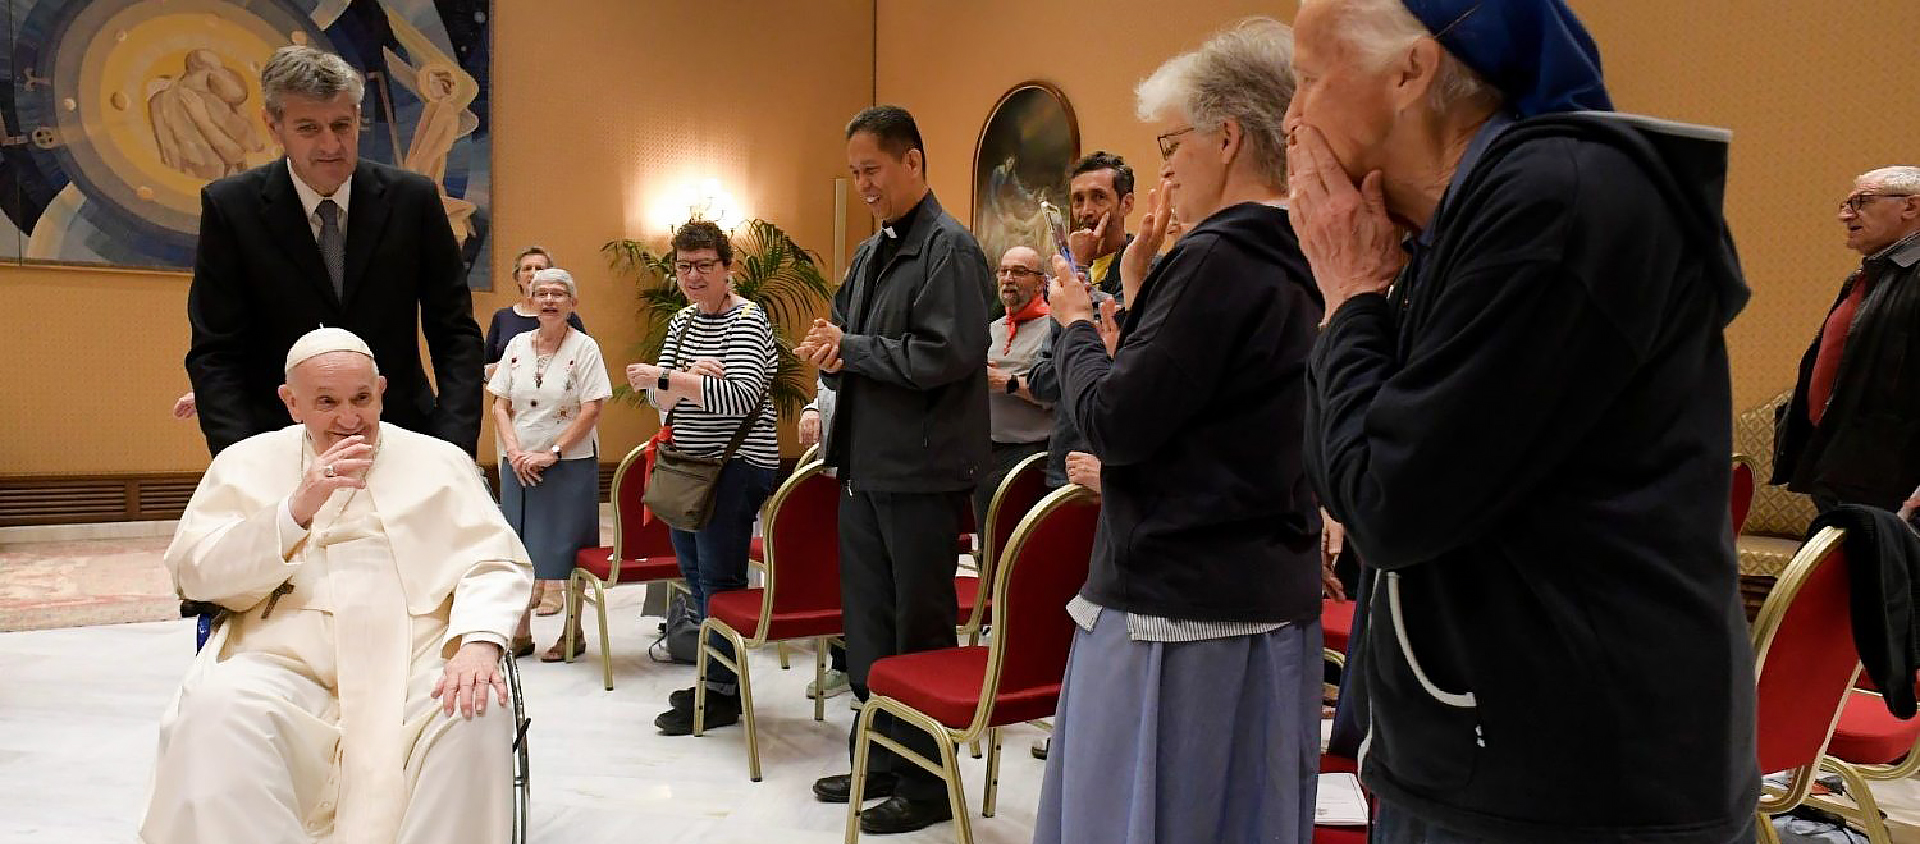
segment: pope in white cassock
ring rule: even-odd
[[[198,656],[162,723],[154,790],[140,834],[147,844],[235,842],[505,842],[510,836],[512,717],[498,659],[529,600],[532,576],[527,555],[465,453],[445,442],[379,422],[384,384],[366,344],[345,330],[323,328],[305,335],[288,353],[281,396],[297,424],[238,442],[217,455],[191,500],[165,558],[182,596],[226,607],[225,620]]]

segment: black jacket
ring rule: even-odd
[[[1448,194],[1434,222],[1435,242],[1400,276],[1394,297],[1359,295],[1337,310],[1313,352],[1308,464],[1323,501],[1368,565],[1369,612],[1353,690],[1370,716],[1361,777],[1380,798],[1461,833],[1502,842],[1725,842],[1750,823],[1759,783],[1754,745],[1754,674],[1729,520],[1731,384],[1722,329],[1748,297],[1720,209],[1727,145],[1708,131],[1611,114],[1543,116],[1509,126]]]
[[[1829,525],[1847,530],[1844,550],[1848,565],[1852,635],[1865,671],[1882,694],[1889,713],[1904,719],[1916,715],[1915,677],[1920,665],[1920,616],[1916,616],[1920,569],[1920,537],[1895,513],[1869,506],[1842,504],[1820,515],[1809,530],[1812,534]]]
[[[1815,429],[1809,419],[1807,388],[1825,324],[1803,356],[1791,401],[1781,407],[1776,422],[1774,484],[1784,483],[1793,491],[1894,510],[1920,485],[1920,329],[1920,240],[1866,263],[1877,265],[1878,278],[1860,306],[1842,350],[1841,363],[1820,428]],[[1845,299],[1859,279],[1855,275],[1844,284],[1834,305]]]
[[[824,436],[825,463],[855,490],[878,492],[949,492],[974,489],[978,468],[987,462],[990,449],[985,369],[988,343],[985,294],[992,276],[976,240],[928,193],[891,260],[874,275],[869,265],[884,231],[861,243],[833,303],[833,320],[846,331],[840,350],[843,369],[821,377],[836,393],[836,411]]]
[[[244,438],[292,424],[278,393],[287,351],[300,336],[323,325],[351,330],[371,347],[387,384],[381,420],[452,443],[473,454],[480,431],[483,339],[473,314],[462,258],[435,185],[423,176],[362,159],[354,171],[346,221],[344,300],[334,292],[317,243],[283,158],[249,171],[212,182],[203,189],[199,237],[187,308],[193,338],[185,363],[195,392],[202,431],[213,454]],[[424,332],[433,361],[437,396],[421,364],[418,338]]]
[[[1066,408],[1060,405],[1060,384],[1052,353],[1061,332],[1058,322],[1049,321],[1049,338],[1044,344],[1034,365],[1023,380],[1033,397],[1042,402],[1054,403],[1054,429],[1051,435],[1045,471],[1045,481],[1048,488],[1057,488],[1066,484],[1065,457],[1071,451],[1087,452],[1086,442],[1075,426]],[[1103,277],[1097,281],[1097,288],[1106,295],[1120,297],[1122,289],[1120,266],[1126,249],[1133,242],[1133,235],[1127,235],[1125,244],[1116,252]]]
[[[1300,458],[1306,397],[1305,359],[1324,310],[1284,210],[1254,202],[1223,208],[1187,233],[1151,272],[1121,322],[1121,342],[1111,360],[1091,321],[1072,323],[1058,337],[1054,354],[1064,400],[1102,468],[1102,509],[1091,567],[1081,595],[1106,608],[1183,620],[1298,623],[1319,617],[1318,513]]]

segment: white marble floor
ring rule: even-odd
[[[792,670],[781,671],[771,648],[752,656],[765,779],[757,784],[747,779],[744,732],[739,726],[716,730],[701,738],[660,736],[651,724],[670,691],[691,685],[692,668],[652,663],[645,654],[658,619],[639,617],[637,589],[622,589],[611,613],[616,688],[602,691],[596,650],[572,664],[520,663],[531,724],[532,802],[530,840],[543,844],[792,842],[796,844],[839,842],[843,833],[846,807],[814,803],[808,788],[815,777],[848,770],[845,737],[854,716],[841,696],[828,702],[826,723],[815,723],[803,690],[812,677],[812,652],[795,650]],[[0,844],[55,842],[62,844],[124,844],[133,838],[151,771],[157,718],[192,656],[192,631],[186,620],[0,634]],[[1043,765],[1026,752],[1040,731],[1024,727],[1007,730],[997,817],[978,817],[985,763],[963,757],[968,801],[974,808],[974,835],[981,844],[1029,842]],[[951,823],[918,833],[870,840],[909,842],[954,841]],[[551,617],[535,625],[543,647],[560,625]]]

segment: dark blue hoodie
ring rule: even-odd
[[[1184,620],[1251,622],[1302,622],[1318,619],[1320,601],[1318,552],[1319,518],[1301,459],[1306,400],[1306,358],[1324,309],[1284,209],[1252,202],[1225,207],[1194,227],[1155,265],[1121,323],[1122,339],[1111,361],[1091,322],[1076,322],[1057,335],[1054,352],[1064,405],[1102,463],[1102,515],[1089,577],[1080,594],[1105,608]]]
[[[1754,678],[1729,517],[1731,399],[1724,328],[1748,297],[1720,209],[1727,153],[1723,134],[1608,113],[1573,113],[1525,119],[1500,134],[1444,200],[1427,247],[1388,296],[1356,296],[1337,311],[1313,352],[1307,461],[1315,486],[1368,565],[1369,612],[1349,687],[1371,728],[1361,748],[1363,779],[1379,797],[1446,828],[1500,842],[1726,842],[1750,823],[1758,790],[1754,740]]]

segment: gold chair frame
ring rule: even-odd
[[[613,687],[605,591],[615,585],[629,585],[654,581],[639,581],[623,584],[620,579],[623,522],[619,510],[622,486],[628,470],[635,461],[644,459],[647,443],[631,450],[618,465],[614,473],[611,497],[614,507],[614,532],[609,559],[609,579],[604,581],[586,570],[577,566],[571,571],[565,596],[563,652],[567,663],[575,662],[575,634],[581,630],[578,617],[587,587],[591,587],[598,617],[598,630],[604,689],[610,692]],[[686,587],[682,578],[667,579],[673,589],[685,591]]]
[[[993,817],[997,806],[998,774],[1002,745],[999,727],[988,727],[1006,658],[1004,638],[996,636],[989,640],[986,670],[974,715],[967,728],[954,730],[900,701],[884,695],[872,695],[858,717],[845,844],[856,844],[859,837],[859,821],[871,745],[878,744],[945,781],[958,838],[962,844],[973,844],[971,827],[955,745],[987,738],[989,748],[983,802],[983,817]],[[1006,548],[1015,553],[1044,520],[1069,503],[1097,497],[1090,489],[1071,483],[1047,495],[1019,522]],[[888,736],[875,733],[871,725],[877,713],[883,711],[931,735],[940,749],[940,761],[926,759]],[[993,574],[993,605],[1003,606],[1006,598],[1008,565],[996,565]]]
[[[703,736],[707,691],[706,682],[708,659],[714,660],[733,670],[737,676],[747,742],[750,781],[762,782],[757,726],[748,661],[745,656],[749,649],[783,641],[768,639],[779,574],[774,543],[766,542],[763,546],[765,561],[761,610],[756,628],[750,638],[744,638],[728,624],[710,615],[701,623],[696,670],[693,736]],[[825,470],[819,462],[799,466],[768,500],[763,509],[763,524],[771,526],[778,511],[800,484]],[[828,643],[839,634],[811,637],[815,645],[815,689],[823,687],[827,663]],[[710,632],[718,633],[732,645],[735,658],[728,658],[710,646]],[[824,721],[825,696],[814,696],[814,720]]]

